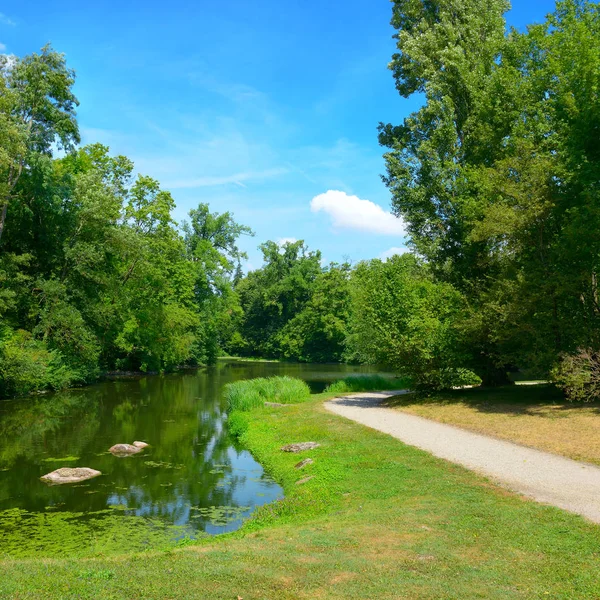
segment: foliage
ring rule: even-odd
[[[327,386],[324,392],[331,393],[346,393],[383,390],[397,390],[402,389],[407,386],[407,382],[403,380],[394,379],[377,375],[364,375],[362,376],[351,376],[338,380]]]
[[[252,232],[235,221],[230,213],[211,213],[205,203],[190,212],[190,223],[180,227],[173,221],[174,199],[156,180],[141,174],[134,179],[134,164],[125,156],[111,156],[108,148],[97,143],[76,149],[79,138],[74,109],[78,103],[73,93],[74,73],[67,68],[64,57],[46,46],[40,53],[9,60],[0,56],[0,307],[0,318],[12,332],[3,344],[5,361],[0,379],[0,395],[11,395],[39,389],[93,381],[101,371],[117,369],[152,371],[172,370],[180,365],[214,362],[241,309],[232,283],[243,254],[237,247],[237,239]],[[55,147],[64,150],[63,157],[53,157]]]
[[[438,389],[464,384],[465,374],[472,380],[474,375],[465,372],[463,365],[469,357],[459,324],[465,309],[464,299],[454,287],[447,283],[435,281],[427,267],[412,255],[404,254],[384,262],[376,260],[359,264],[352,275],[352,306],[349,343],[350,349],[360,361],[385,366],[410,379],[416,388],[431,388]]]
[[[226,385],[224,391],[228,411],[248,411],[264,405],[265,401],[286,404],[305,402],[310,396],[310,390],[307,384],[302,380],[285,376],[275,376],[267,378],[258,378],[233,382]]]
[[[310,292],[310,296],[303,308],[290,319],[276,336],[282,358],[292,358],[307,362],[341,362],[344,357],[350,306],[350,290],[349,286],[350,268],[348,264],[337,265],[332,264],[315,278]]]
[[[15,200],[15,189],[22,175],[39,155],[50,155],[53,143],[68,151],[79,141],[78,126],[75,117],[75,108],[78,102],[72,91],[74,80],[74,72],[67,68],[64,56],[56,52],[47,44],[38,55],[34,53],[21,59],[15,59],[2,54],[0,61],[0,241],[3,233],[9,204]]]
[[[592,402],[600,400],[600,355],[597,351],[581,348],[574,354],[566,354],[562,356],[560,362],[551,372],[552,380],[565,394],[570,401],[585,402]]]
[[[282,247],[271,240],[260,246],[265,264],[262,268],[251,272],[237,284],[236,290],[239,295],[243,314],[239,329],[243,342],[237,347],[228,348],[231,353],[251,354],[269,358],[278,358],[282,355],[279,338],[282,330],[290,320],[300,313],[310,298],[312,288],[316,279],[321,272],[320,262],[321,258],[320,252],[310,252],[302,241],[287,243]]]
[[[58,351],[48,349],[44,342],[34,339],[29,332],[19,330],[14,332],[5,327],[0,332],[0,396],[17,395],[27,394],[31,391],[48,387],[58,389],[71,383],[77,376],[65,366]]]
[[[402,97],[420,94],[425,104],[400,125],[381,124],[379,140],[387,148],[385,181],[392,193],[394,211],[406,221],[413,246],[427,261],[436,280],[451,283],[466,296],[467,314],[462,326],[472,345],[472,359],[464,365],[480,374],[485,383],[505,383],[511,365],[527,366],[545,377],[563,352],[572,353],[579,347],[600,348],[600,314],[597,303],[597,278],[600,252],[596,232],[599,224],[597,175],[600,158],[594,136],[600,121],[598,94],[600,78],[600,6],[584,0],[562,0],[543,24],[532,26],[525,32],[506,31],[503,15],[510,5],[504,0],[469,0],[459,3],[449,0],[420,1],[394,0],[392,25],[397,29],[397,51],[390,66]]]

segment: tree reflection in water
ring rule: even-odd
[[[17,400],[0,401],[0,531],[3,552],[17,557],[40,552],[50,554],[118,551],[162,545],[181,538],[226,532],[237,528],[255,507],[282,497],[280,487],[264,474],[260,465],[228,435],[221,391],[225,383],[245,378],[285,374],[303,377],[317,389],[346,373],[365,369],[338,365],[304,365],[223,361],[215,367],[175,375],[132,378],[104,382],[87,388]],[[100,470],[104,475],[78,485],[48,487],[38,477],[61,466],[86,466]],[[106,451],[115,443],[131,443],[135,440],[147,441],[151,447],[128,458],[116,458]]]

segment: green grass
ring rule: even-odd
[[[224,389],[224,394],[229,412],[236,411],[248,411],[263,406],[265,401],[284,404],[290,404],[304,402],[310,397],[310,389],[304,381],[286,376],[275,376],[273,377],[242,380],[227,384]]]
[[[284,362],[279,359],[270,359],[258,357],[251,357],[233,356],[229,356],[225,355],[218,357],[218,360],[227,361],[243,362],[266,363],[277,363]]]
[[[402,379],[388,378],[378,375],[366,375],[362,376],[351,376],[335,381],[326,388],[326,392],[341,394],[346,393],[383,390],[399,390],[408,386],[408,382]]]
[[[0,560],[0,598],[29,599],[138,599],[191,599],[300,600],[484,599],[488,600],[537,599],[596,599],[600,597],[600,528],[572,514],[528,501],[500,489],[482,477],[407,446],[390,437],[326,412],[321,401],[332,394],[321,394],[304,403],[281,408],[265,406],[245,414],[249,424],[241,440],[285,489],[286,499],[260,509],[240,531],[180,549],[85,559]],[[283,443],[317,441],[322,447],[297,455],[280,452]],[[309,455],[315,462],[298,472],[293,465]],[[295,483],[306,475],[315,477],[301,486]]]

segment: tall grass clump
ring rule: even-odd
[[[300,403],[310,398],[310,389],[304,381],[286,376],[243,380],[227,384],[224,389],[224,395],[227,402],[227,412],[238,411],[245,412],[264,405],[265,401],[286,404]]]
[[[396,378],[392,379],[377,375],[366,375],[362,376],[350,376],[340,380],[335,381],[326,388],[324,392],[339,393],[345,393],[384,390],[395,390],[404,388],[407,384],[406,380]]]

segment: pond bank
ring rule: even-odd
[[[596,567],[600,528],[566,512],[527,501],[498,488],[485,479],[372,430],[327,412],[321,404],[333,395],[320,394],[305,404],[263,408],[249,413],[249,427],[242,441],[285,489],[286,498],[259,509],[239,531],[175,551],[123,555],[119,557],[81,560],[25,560],[0,562],[0,596],[11,598],[179,598],[183,588],[188,598],[223,598],[309,600],[320,597],[336,600],[373,598],[452,599],[486,598],[494,600],[543,598],[564,599],[597,598],[600,594],[600,575]],[[321,444],[320,448],[297,454],[281,452],[282,445],[310,440]],[[315,461],[300,470],[294,468],[306,456]],[[299,486],[296,481],[314,477]]]

